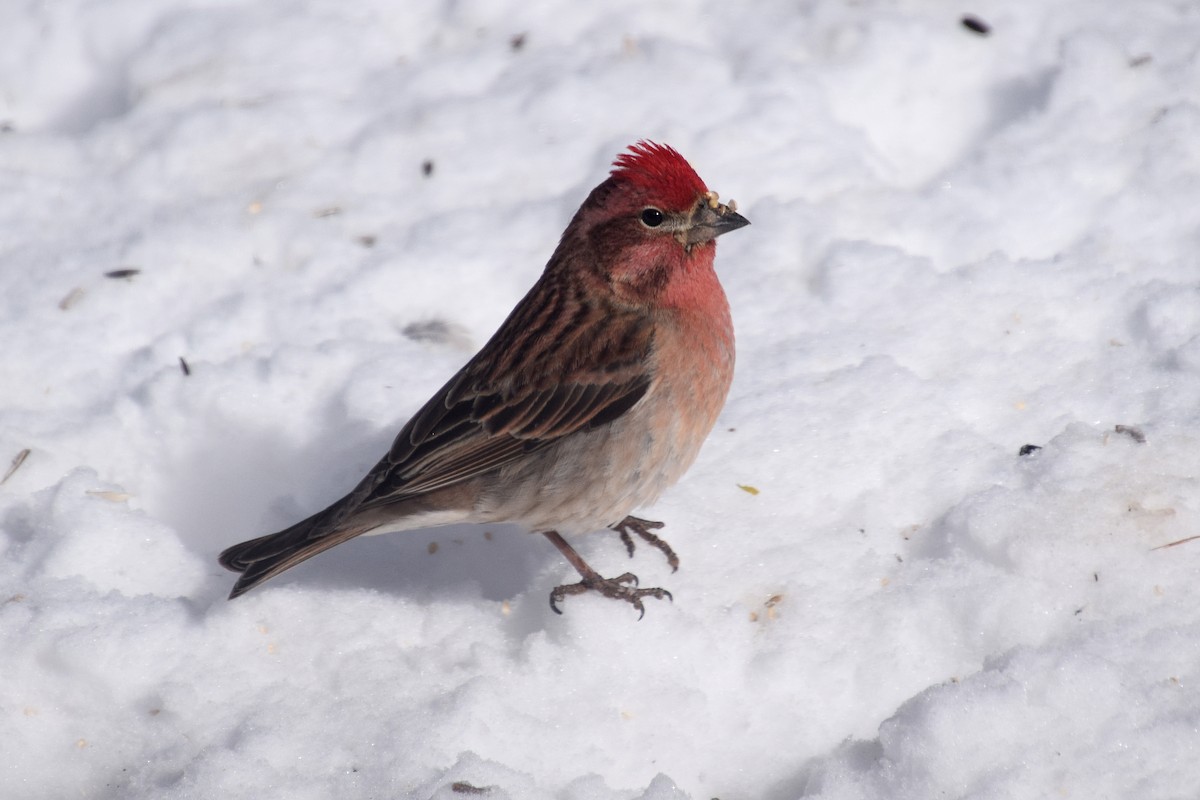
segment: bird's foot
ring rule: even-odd
[[[635,544],[630,533],[635,534],[644,541],[664,554],[673,572],[678,570],[679,558],[667,542],[650,531],[664,528],[664,522],[652,521],[632,516],[626,516],[623,520],[611,526],[611,529],[618,533],[630,557],[634,556]]]
[[[562,614],[557,604],[565,597],[595,590],[607,597],[628,602],[639,611],[639,620],[644,616],[645,610],[641,598],[648,597],[673,599],[671,593],[661,588],[637,588],[638,578],[630,572],[612,579],[602,577],[586,563],[580,555],[555,531],[542,531],[543,535],[555,545],[580,574],[582,579],[579,583],[559,585],[550,593],[550,606],[555,613]],[[646,527],[662,525],[635,518],[628,518],[618,525],[623,527],[632,520],[628,527],[643,538],[647,535]],[[674,557],[673,551],[669,556],[669,560]],[[656,540],[653,534],[648,535]]]
[[[642,601],[642,597],[673,600],[671,593],[663,588],[637,588],[638,578],[631,573],[626,573],[618,577],[609,579],[592,572],[577,583],[560,585],[550,593],[550,606],[554,612],[561,615],[562,611],[558,607],[558,603],[566,597],[592,591],[596,591],[609,598],[627,601],[639,611],[639,620],[644,617],[645,609]]]

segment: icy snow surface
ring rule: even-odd
[[[517,2],[165,2],[161,0],[6,0],[0,17],[0,473],[26,448],[30,454],[0,487],[0,798],[457,798],[597,800],[856,798],[1189,798],[1200,792],[1200,539],[1200,443],[1200,5],[1190,0],[797,1],[564,4]],[[692,472],[652,510],[683,562],[676,575],[646,547],[630,561],[614,535],[584,536],[579,548],[606,575],[630,569],[675,593],[638,622],[630,607],[598,597],[570,597],[556,617],[546,595],[574,573],[547,542],[516,530],[458,527],[353,541],[232,602],[215,554],[236,541],[283,527],[343,494],[380,455],[405,419],[486,339],[537,276],[570,215],[622,148],[642,136],[671,143],[754,224],[722,240],[717,260],[739,331],[739,369],[725,412]],[[988,36],[963,26],[965,12],[988,24]]]

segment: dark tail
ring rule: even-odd
[[[388,473],[391,465],[386,456],[350,493],[319,512],[281,531],[237,544],[224,550],[218,557],[222,566],[241,575],[232,588],[229,599],[236,598],[265,581],[326,550],[379,526],[379,521],[368,521],[359,515],[360,508]]]
[[[243,542],[224,550],[219,556],[220,564],[230,570],[241,574],[230,592],[229,599],[235,598],[271,578],[316,555],[364,532],[370,528],[352,524],[338,528],[332,506],[282,531]]]

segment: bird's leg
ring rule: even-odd
[[[629,532],[635,533],[644,541],[663,553],[674,572],[678,570],[679,562],[678,557],[669,544],[650,531],[664,528],[664,523],[626,515],[624,519],[609,527],[620,535],[630,557],[634,556],[635,544]]]
[[[598,592],[609,598],[623,600],[630,603],[640,612],[639,620],[643,617],[645,610],[640,598],[648,596],[658,599],[673,599],[671,593],[661,588],[636,588],[638,580],[636,576],[628,572],[616,578],[604,578],[592,569],[576,551],[555,531],[542,531],[543,535],[551,541],[582,576],[580,583],[559,585],[550,593],[550,606],[555,613],[561,614],[558,604],[565,596],[580,594],[590,590]]]

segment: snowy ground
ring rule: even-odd
[[[575,800],[791,798],[1190,798],[1200,790],[1200,541],[1164,546],[1200,534],[1200,11],[1193,0],[1070,0],[711,2],[593,4],[200,2],[149,0],[7,0],[0,8],[0,474],[22,450],[30,454],[0,487],[0,798],[436,798],[467,797]],[[630,564],[615,536],[594,535],[578,545],[602,572],[632,570],[675,594],[638,620],[624,604],[572,597],[557,618],[546,595],[573,572],[546,542],[515,530],[455,528],[352,541],[233,603],[215,556],[225,545],[285,526],[342,494],[382,452],[399,426],[487,337],[538,274],[568,218],[620,149],[641,136],[673,143],[722,196],[736,198],[754,226],[722,239],[718,261],[739,332],[738,374],[723,417],[690,475],[652,510],[683,560],[677,575],[644,548]],[[968,11],[991,26],[985,37],[960,24]]]

